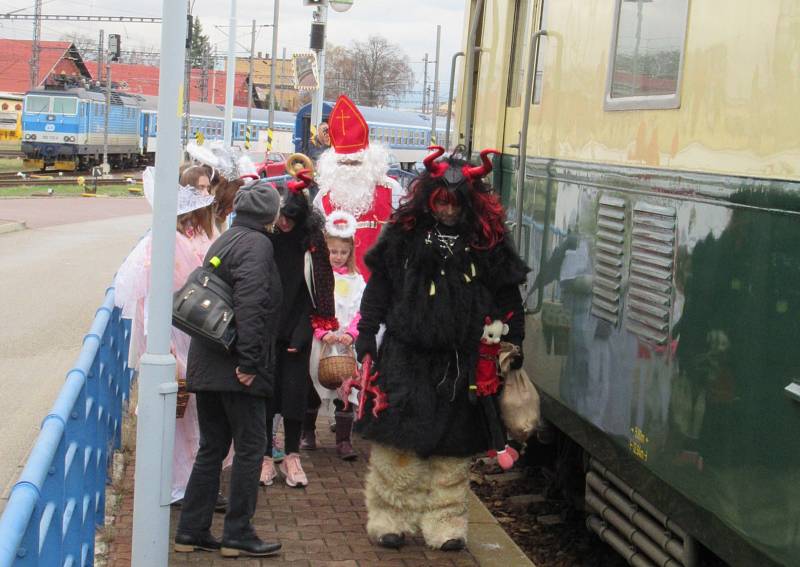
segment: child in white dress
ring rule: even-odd
[[[315,425],[320,406],[324,403],[330,410],[330,405],[334,405],[335,426],[337,454],[344,460],[353,460],[358,457],[351,444],[351,434],[354,416],[352,406],[345,412],[340,390],[331,390],[322,386],[318,379],[319,360],[324,346],[336,343],[350,347],[358,336],[357,325],[360,318],[359,309],[362,295],[366,284],[355,264],[353,235],[355,227],[355,219],[347,213],[337,212],[329,216],[326,223],[326,240],[330,255],[330,261],[334,272],[335,284],[334,290],[336,317],[339,323],[339,330],[334,332],[319,329],[315,331],[311,357],[310,372],[314,389],[310,391],[309,406],[304,420],[301,447],[308,450],[316,449]],[[355,395],[351,395],[351,403],[355,401]]]

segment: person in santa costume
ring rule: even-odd
[[[354,103],[344,95],[340,95],[328,119],[329,133],[332,146],[321,155],[317,163],[317,183],[320,189],[313,204],[327,216],[336,211],[344,211],[356,218],[356,231],[354,236],[356,266],[367,282],[370,275],[363,256],[377,240],[383,226],[389,219],[404,192],[399,183],[387,177],[388,155],[386,148],[378,144],[369,144],[369,128],[366,121]]]
[[[400,548],[405,542],[405,535],[421,532],[430,548],[454,551],[466,546],[469,457],[488,450],[490,441],[480,406],[470,394],[470,385],[474,383],[485,316],[490,312],[510,313],[506,340],[521,347],[524,331],[524,311],[519,287],[525,280],[528,269],[514,248],[504,226],[505,213],[498,197],[481,179],[491,171],[490,149],[481,153],[482,165],[476,167],[456,157],[441,158],[445,149],[434,146],[435,152],[425,159],[426,171],[410,183],[409,193],[364,259],[372,274],[361,300],[356,349],[359,361],[376,371],[369,382],[362,382],[356,431],[372,443],[366,486],[367,532],[372,540],[383,547]],[[377,335],[382,323],[386,329],[379,349]],[[522,365],[521,349],[514,365]]]

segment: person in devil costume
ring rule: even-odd
[[[519,287],[525,280],[528,269],[519,257],[504,226],[505,212],[497,197],[481,179],[491,171],[490,150],[481,151],[482,165],[475,167],[453,156],[437,161],[445,152],[442,147],[431,147],[435,151],[424,160],[426,171],[412,182],[408,197],[392,216],[374,247],[365,256],[372,274],[363,295],[356,347],[359,361],[373,361],[378,375],[369,388],[362,387],[360,417],[355,430],[372,442],[369,470],[366,480],[367,532],[372,540],[383,547],[398,548],[405,543],[405,535],[421,531],[427,544],[434,549],[459,550],[466,545],[469,456],[488,450],[490,440],[479,406],[468,392],[474,381],[485,315],[494,312],[511,313],[507,340],[521,347],[524,334],[524,318]],[[379,350],[375,343],[380,324],[387,328]],[[521,351],[514,364],[521,365]]]

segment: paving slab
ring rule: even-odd
[[[275,485],[261,489],[254,524],[260,536],[268,540],[279,540],[283,545],[282,553],[274,558],[226,560],[214,553],[169,554],[170,567],[191,567],[201,565],[247,567],[282,565],[292,566],[397,567],[447,566],[528,567],[533,565],[506,534],[481,502],[470,492],[470,521],[468,550],[452,553],[430,550],[420,538],[414,538],[402,550],[386,550],[370,543],[365,530],[366,514],[363,491],[369,447],[368,443],[354,437],[354,446],[360,457],[356,462],[345,462],[336,457],[333,434],[327,429],[328,418],[320,416],[318,423],[319,450],[302,452],[302,462],[309,478],[309,486],[304,489],[290,488],[279,479]],[[133,496],[132,489],[124,494],[119,516],[115,521],[114,538],[109,547],[108,567],[126,567],[130,564]],[[212,532],[221,535],[223,515],[214,517]],[[124,486],[133,487],[133,466],[128,466]],[[171,518],[171,538],[174,534],[179,511],[173,510]]]

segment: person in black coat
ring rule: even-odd
[[[261,459],[267,442],[265,399],[272,395],[274,375],[274,339],[276,314],[282,299],[281,284],[273,258],[273,248],[267,234],[278,213],[281,199],[274,187],[263,182],[239,191],[234,200],[235,219],[232,226],[210,248],[204,261],[207,266],[216,255],[221,261],[214,272],[232,288],[237,339],[233,352],[229,353],[194,337],[189,348],[187,367],[187,389],[196,394],[201,443],[185,494],[175,541],[175,552],[221,549],[223,556],[234,557],[241,555],[264,556],[276,553],[282,545],[261,541],[250,523],[256,508]],[[235,451],[231,475],[229,501],[221,542],[212,536],[210,531],[223,460],[228,453],[232,440]]]
[[[372,274],[362,297],[356,349],[360,362],[369,354],[375,363],[377,392],[362,393],[363,417],[356,424],[356,430],[372,443],[365,493],[368,516],[367,531],[372,540],[385,547],[401,547],[405,534],[420,530],[430,548],[448,550],[461,550],[466,544],[469,456],[488,450],[489,441],[480,408],[469,388],[474,383],[485,316],[495,312],[511,313],[507,340],[521,347],[524,334],[524,314],[519,287],[525,280],[528,269],[513,248],[504,228],[505,213],[496,195],[481,180],[492,169],[487,150],[482,153],[483,166],[474,167],[460,159],[434,160],[445,151],[441,147],[425,160],[427,171],[411,183],[409,196],[400,206],[365,259]],[[376,343],[381,323],[386,330],[379,350]],[[521,351],[515,364],[521,364]]]
[[[305,170],[298,174],[299,181],[291,181],[281,190],[282,204],[275,231],[269,234],[284,295],[277,318],[275,392],[274,398],[268,400],[267,420],[268,444],[263,462],[260,481],[263,486],[271,485],[277,475],[272,457],[272,441],[271,428],[275,414],[282,414],[284,426],[286,456],[279,466],[287,484],[292,487],[303,487],[309,483],[301,465],[299,450],[303,419],[306,412],[308,393],[310,387],[309,362],[313,332],[317,327],[335,331],[338,327],[333,293],[334,281],[327,245],[322,231],[324,220],[319,212],[312,210],[306,189],[312,181]]]

